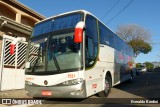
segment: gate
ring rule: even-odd
[[[27,43],[26,42],[20,43],[20,42],[16,44],[15,54],[11,55],[10,54],[10,45],[12,41],[14,38],[15,37],[6,36],[8,35],[3,35],[2,49],[1,58],[1,68],[0,66],[1,73],[0,71],[1,75],[0,88],[1,91],[5,90],[20,89],[24,88],[25,82],[25,77],[24,73],[25,74],[24,70],[25,66],[25,56],[27,47]]]
[[[11,42],[16,38],[10,36],[4,35],[3,34],[2,51],[1,56],[0,73],[0,89],[1,91],[6,90],[19,89],[23,89],[25,85],[25,57],[28,43],[26,42],[19,42],[16,44],[16,48],[14,53],[12,56],[10,53],[10,46]],[[32,46],[30,47],[29,56],[29,62],[32,64],[30,65],[34,65],[38,57],[38,48],[40,47]]]

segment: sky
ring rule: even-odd
[[[148,62],[159,61],[160,63],[160,0],[133,0],[133,3],[132,0],[17,0],[20,2],[38,12],[46,17],[50,17],[59,14],[70,11],[77,10],[82,10],[80,9],[86,10],[92,13],[93,14],[109,27],[115,33],[118,25],[129,24],[136,24],[142,27],[147,30],[152,34],[150,42],[156,44],[151,44],[152,48],[151,52],[147,54],[139,54],[135,61],[138,62],[142,63],[148,61]],[[131,2],[131,4],[126,8],[124,10],[124,7],[129,3]],[[122,13],[118,15],[117,17],[117,15],[120,11]],[[113,18],[116,14],[116,16],[113,20]],[[112,10],[110,9],[114,6]],[[113,5],[116,4],[115,6]],[[110,21],[109,23],[107,22]]]

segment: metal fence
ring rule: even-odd
[[[16,44],[15,51],[13,55],[10,54],[10,45],[14,38],[9,36],[5,35],[3,36],[2,49],[1,55],[0,70],[0,89],[1,91],[5,90],[22,89],[24,88],[25,84],[25,59],[27,48],[28,43],[26,42],[19,42]],[[30,64],[34,64],[36,60],[38,57],[38,47],[34,46],[31,46],[30,48],[29,57],[29,61],[32,63]]]
[[[25,59],[27,48],[28,43],[26,42],[19,42],[16,44],[15,51],[13,55],[10,54],[10,45],[12,41],[11,39],[4,39],[4,55],[3,59],[4,57],[4,63],[3,61],[4,68],[11,68],[20,69],[24,69],[25,67]],[[32,46],[30,47],[29,56],[29,62],[31,62],[31,65],[34,64],[37,58],[38,52],[38,47],[34,46]]]

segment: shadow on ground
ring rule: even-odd
[[[145,98],[160,98],[160,91],[159,93],[160,87],[160,72],[148,72],[144,73],[135,77],[133,83],[129,83],[128,81],[122,83],[114,87],[114,88],[125,91],[126,92],[139,96]]]

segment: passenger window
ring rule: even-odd
[[[108,34],[107,30],[105,26],[99,22],[99,26],[100,38],[100,43],[105,45],[109,45],[109,41]]]
[[[114,41],[114,35],[108,35],[109,39],[109,46],[113,48],[115,48]]]

